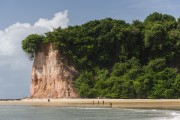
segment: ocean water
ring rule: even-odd
[[[109,108],[96,108],[76,107],[52,107],[46,106],[42,107],[38,106],[39,107],[33,106],[0,106],[0,120],[180,120],[180,111],[176,110],[166,110],[146,109],[129,109]]]

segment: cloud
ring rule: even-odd
[[[70,21],[67,19],[68,13],[68,11],[64,11],[63,15],[62,13],[57,13],[55,14],[53,19],[50,20],[46,19],[38,19],[40,20],[33,25],[36,27],[42,27],[47,26],[45,27],[51,30],[53,29],[51,28],[56,28],[57,26],[61,26],[63,28],[67,27],[67,23]]]
[[[23,39],[25,39],[28,35],[33,34],[42,34],[46,32],[51,31],[55,28],[61,27],[64,28],[68,26],[69,19],[68,18],[68,11],[66,11],[62,12],[56,13],[52,19],[45,19],[41,18],[36,22],[32,25],[28,23],[20,23],[18,22],[10,26],[4,30],[0,30],[0,98],[22,97],[22,93],[23,94],[27,96],[29,91],[30,83],[31,68],[32,62],[31,62],[23,51],[21,47],[21,43]],[[22,91],[17,93],[16,91]]]
[[[60,12],[55,14],[53,18],[50,20],[41,18],[33,25],[28,24],[30,23],[20,23],[18,22],[10,26],[3,31],[0,30],[0,43],[4,43],[2,44],[0,44],[0,56],[2,55],[6,55],[5,56],[14,54],[17,50],[21,50],[20,44],[21,46],[21,41],[30,34],[42,34],[46,32],[54,30],[52,29],[55,28],[60,27],[64,28],[68,26],[69,19],[68,18],[68,12],[66,11],[62,12]]]

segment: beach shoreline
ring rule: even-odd
[[[1,100],[0,103],[1,107],[3,105],[12,106],[10,105],[17,106],[21,106],[19,105],[28,106],[52,106],[71,107],[100,107],[119,108],[125,108],[144,109],[173,109],[180,110],[180,99],[68,99],[62,98],[64,99],[50,99],[49,103],[48,100],[49,99],[28,99],[6,100]]]

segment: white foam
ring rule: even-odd
[[[81,107],[76,107],[76,109],[85,109],[92,110],[90,109],[94,110],[98,109],[96,110],[101,109],[113,109],[111,108],[87,108],[83,107],[85,108]]]
[[[171,112],[169,115],[171,116],[164,117],[158,118],[153,120],[180,120],[180,112]]]
[[[98,109],[96,110],[101,109],[113,109],[111,108],[105,108],[101,107],[103,108],[98,107],[100,108],[96,107],[65,107],[63,108],[68,108],[72,109],[70,108],[77,109],[83,109],[92,110],[90,109],[94,110]]]
[[[173,112],[170,114],[174,117],[171,119],[169,120],[180,120],[180,111],[179,113],[175,112]]]
[[[172,116],[180,116],[180,113],[174,112],[170,113]]]

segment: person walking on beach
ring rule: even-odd
[[[48,95],[48,104],[50,101],[50,95]]]

